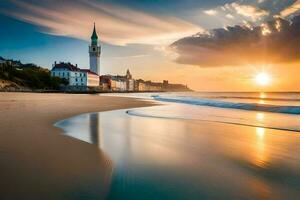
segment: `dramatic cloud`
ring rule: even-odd
[[[257,2],[253,2],[238,0],[240,1],[236,1],[229,3],[223,4],[206,10],[202,10],[202,12],[196,20],[199,20],[201,23],[201,17],[207,20],[202,24],[208,24],[210,28],[220,27],[231,26],[238,24],[244,23],[244,21],[250,22],[252,24],[259,24],[271,18],[273,13],[269,9],[269,7],[261,3]]]
[[[253,21],[255,21],[262,18],[263,17],[267,16],[269,13],[266,11],[250,5],[242,5],[237,3],[233,3],[231,4],[232,8],[234,8],[237,13],[238,14],[239,14],[246,17],[252,18]]]
[[[252,21],[256,21],[261,19],[269,15],[269,12],[265,10],[259,8],[252,5],[248,5],[240,4],[236,2],[229,4],[225,4],[225,6],[223,6],[223,10],[227,10],[232,12],[233,11],[237,13],[237,14],[248,18],[252,20]]]
[[[264,23],[259,26],[239,26],[229,27],[222,29],[215,29],[205,34],[201,33],[190,37],[186,37],[177,41],[170,46],[178,55],[177,60],[178,63],[196,65],[204,67],[215,66],[224,66],[243,65],[254,64],[277,63],[288,63],[300,60],[300,15],[289,21],[279,18],[275,19],[272,21]]]
[[[299,12],[300,10],[300,0],[295,1],[291,6],[290,6],[281,11],[280,15],[283,17],[287,17],[291,15]]]
[[[87,40],[89,39],[94,21],[100,34],[100,39],[105,42],[119,45],[123,45],[131,43],[144,44],[156,44],[167,43],[201,30],[198,26],[192,24],[175,17],[163,16],[155,16],[131,9],[110,4],[100,3],[94,0],[60,1],[56,0],[52,1],[41,1],[38,3],[30,3],[30,1],[26,1],[12,0],[15,5],[14,10],[10,10],[5,13],[16,18],[42,27],[42,31],[48,34],[67,36]]]

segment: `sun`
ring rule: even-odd
[[[258,73],[255,77],[255,81],[258,85],[265,86],[269,84],[271,80],[271,78],[269,74],[264,72],[260,72],[262,73]]]

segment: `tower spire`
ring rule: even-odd
[[[95,22],[94,21],[94,26],[92,36],[91,35],[92,44],[96,44],[97,46],[98,39],[98,35],[97,35]]]

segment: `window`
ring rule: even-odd
[[[78,80],[76,77],[75,81],[77,82]]]
[[[64,71],[62,74],[63,78],[64,76]]]
[[[97,48],[93,47],[93,51],[96,51],[96,49]]]
[[[81,82],[83,82],[83,78],[81,78]]]

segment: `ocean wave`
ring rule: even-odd
[[[300,101],[300,99],[298,98],[286,98],[266,97],[263,98],[259,97],[253,97],[237,96],[212,96],[209,98],[216,99],[237,99],[254,100],[258,100],[275,101]]]
[[[237,109],[253,111],[260,111],[267,112],[280,113],[289,114],[300,115],[300,106],[296,106],[274,105],[267,104],[249,103],[245,103],[233,102],[223,101],[211,99],[200,98],[182,97],[165,97],[158,95],[153,95],[152,97],[154,100],[166,102],[181,103],[193,105],[206,106],[222,108]]]
[[[226,120],[226,117],[220,118],[215,117],[211,118],[203,117],[192,118],[180,116],[176,116],[160,115],[162,114],[157,115],[152,113],[152,114],[145,112],[140,112],[136,110],[128,110],[125,112],[129,115],[139,117],[147,117],[160,119],[179,120],[202,121],[200,122],[211,122],[223,124],[238,125],[250,127],[259,128],[263,128],[268,129],[285,131],[296,132],[300,132],[300,129],[296,127],[285,127],[283,126],[262,124],[249,121],[247,122],[243,122],[236,119],[234,120]]]

